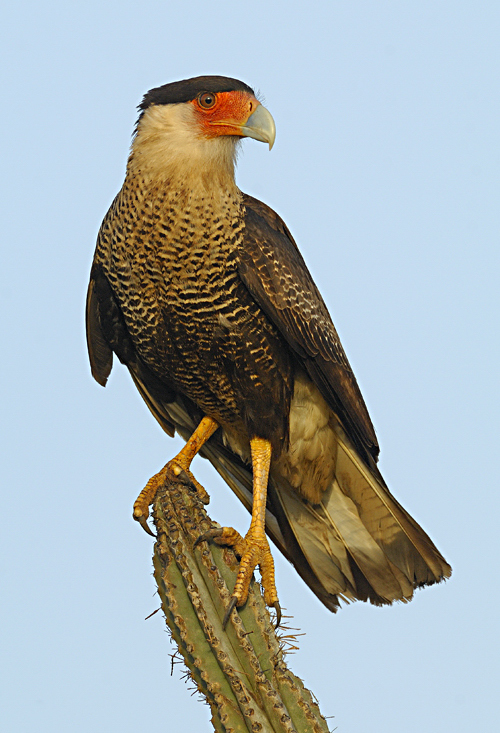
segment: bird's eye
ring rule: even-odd
[[[212,93],[203,93],[199,95],[198,100],[201,107],[205,109],[210,109],[215,105],[216,101],[216,95]]]

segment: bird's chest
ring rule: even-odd
[[[141,355],[150,364],[157,364],[163,373],[166,367],[174,377],[180,362],[185,366],[187,361],[203,356],[212,363],[217,362],[218,353],[227,348],[232,336],[242,328],[249,315],[241,301],[241,285],[237,271],[243,225],[239,199],[229,196],[217,203],[197,198],[172,195],[144,200],[139,207],[128,207],[122,212],[120,230],[113,233],[113,244],[110,263],[114,288],[118,295],[128,328]]]
[[[96,261],[105,271],[137,353],[157,377],[187,396],[204,411],[223,425],[246,425],[249,432],[274,438],[277,447],[287,433],[286,419],[293,381],[293,369],[289,354],[278,331],[266,317],[239,277],[238,268],[245,235],[244,213],[238,196],[228,197],[217,205],[191,196],[143,195],[138,185],[129,195],[122,189],[101,229]]]

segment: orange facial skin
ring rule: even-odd
[[[238,91],[205,94],[200,95],[190,103],[194,108],[200,123],[201,130],[206,137],[215,137],[225,135],[235,135],[241,137],[245,137],[240,128],[245,124],[252,113],[256,110],[260,103],[254,96],[246,92]],[[203,106],[203,101],[209,96],[215,100],[214,104],[208,108]]]

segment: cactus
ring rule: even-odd
[[[328,727],[310,693],[288,668],[283,659],[283,645],[277,637],[257,583],[253,581],[247,604],[233,613],[224,631],[221,622],[231,597],[228,588],[234,588],[238,564],[232,550],[204,542],[193,549],[194,540],[213,525],[196,493],[172,477],[158,491],[154,504],[154,518],[157,534],[153,560],[156,580],[167,624],[198,691],[205,697],[211,709],[215,733],[328,733]]]

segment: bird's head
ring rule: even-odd
[[[140,113],[128,166],[164,178],[172,179],[181,176],[186,180],[194,178],[203,179],[212,173],[224,177],[228,175],[234,180],[234,166],[238,141],[245,137],[250,137],[268,144],[271,149],[275,138],[275,123],[270,113],[257,99],[253,90],[242,82],[231,78],[215,76],[204,76],[165,85],[148,91],[139,107]]]

